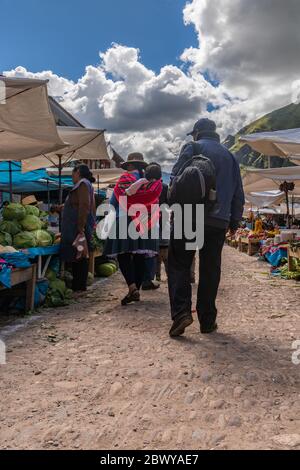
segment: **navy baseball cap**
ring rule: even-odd
[[[193,131],[187,134],[188,136],[193,135],[196,133],[199,133],[204,131],[215,132],[216,132],[217,127],[215,122],[214,121],[207,118],[202,118],[196,122],[194,126]]]

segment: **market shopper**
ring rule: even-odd
[[[126,172],[120,178],[115,188],[110,203],[115,209],[116,215],[116,219],[106,242],[104,252],[105,256],[112,257],[117,257],[121,271],[128,287],[128,292],[121,302],[123,306],[136,302],[140,300],[140,290],[144,279],[145,271],[145,256],[151,257],[155,257],[159,251],[158,237],[150,237],[150,230],[156,222],[156,214],[151,213],[151,208],[159,202],[162,186],[161,180],[157,181],[149,181],[144,179],[144,171],[148,165],[145,161],[142,153],[133,153],[128,156],[127,162],[121,165]],[[140,223],[135,216],[127,214],[131,207],[139,204],[144,205],[149,211],[146,225]],[[132,223],[137,224],[136,228],[137,232],[140,231],[140,236],[136,237],[131,236],[128,229]],[[120,234],[120,226],[127,227],[127,231],[126,236]],[[127,206],[122,205],[125,200]]]
[[[184,165],[195,156],[202,155],[210,160],[215,167],[217,188],[217,203],[205,217],[204,238],[204,245],[199,254],[200,259],[199,282],[197,300],[197,311],[201,332],[206,335],[217,330],[217,312],[216,301],[221,274],[221,259],[226,233],[228,229],[233,233],[236,231],[242,218],[245,201],[239,165],[234,157],[225,146],[220,143],[220,138],[216,131],[216,123],[208,119],[200,119],[195,125],[193,130],[190,134],[193,138],[193,142],[187,144],[183,147],[178,160],[173,169],[173,177],[179,174]],[[186,250],[186,239],[176,240],[171,232],[171,237],[168,264],[169,291],[173,324],[170,333],[171,338],[183,335],[186,328],[193,323],[192,312],[191,266],[196,252]]]
[[[93,231],[95,224],[95,203],[94,190],[92,184],[95,180],[88,166],[82,164],[75,167],[72,173],[72,177],[74,185],[64,204],[62,216],[61,245],[61,260],[72,265],[73,282],[72,289],[76,292],[84,292],[87,288],[87,284],[89,263],[88,259],[91,248],[91,240]]]
[[[168,224],[168,228],[170,228],[170,212],[168,209],[168,184],[163,183],[162,191],[159,202],[160,206],[160,226],[159,230],[160,240],[160,245],[159,254],[157,259],[156,280],[161,283],[161,277],[162,265],[164,265],[165,271],[168,276],[168,259],[169,241],[169,237],[166,236],[167,228],[164,224]]]

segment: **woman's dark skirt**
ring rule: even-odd
[[[104,249],[104,256],[111,257],[115,257],[120,254],[130,253],[137,254],[143,254],[149,256],[149,257],[158,255],[159,249],[159,230],[155,231],[154,237],[151,239],[151,233],[148,233],[148,239],[143,238],[133,239],[128,236],[126,239],[118,239],[119,227],[119,218],[116,221],[116,229],[112,229],[111,233],[117,233],[116,239],[109,237],[106,241]],[[128,223],[129,226],[129,220]]]

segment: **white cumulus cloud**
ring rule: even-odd
[[[139,50],[125,45],[114,44],[106,51],[100,52],[98,66],[88,65],[80,79],[76,82],[57,75],[51,71],[32,73],[21,66],[4,73],[9,76],[22,76],[35,77],[49,80],[49,92],[57,99],[86,126],[107,129],[109,138],[118,151],[124,156],[133,149],[144,152],[148,160],[157,160],[170,167],[187,132],[200,116],[209,114],[217,121],[222,137],[237,130],[259,115],[291,102],[298,90],[297,85],[300,79],[298,58],[300,45],[300,5],[298,0],[191,0],[186,6],[183,13],[184,23],[193,25],[199,40],[198,48],[187,48],[182,54],[183,69],[168,63],[158,72],[148,69],[142,62]]]

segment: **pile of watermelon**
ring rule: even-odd
[[[97,277],[102,277],[107,278],[111,276],[117,272],[118,270],[117,264],[113,261],[109,261],[111,262],[101,262],[95,266],[95,272]]]

